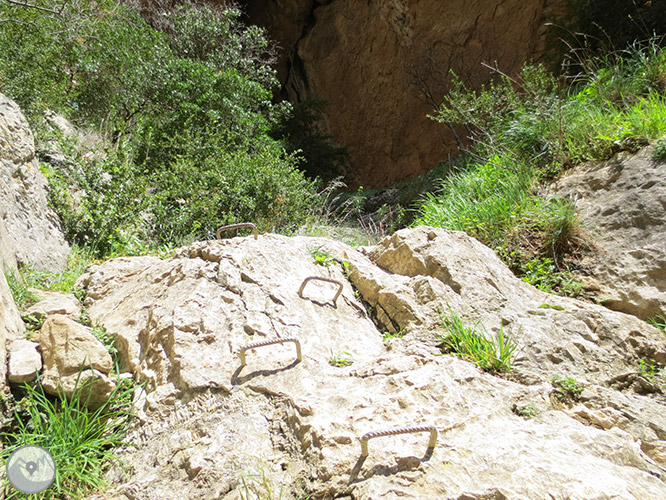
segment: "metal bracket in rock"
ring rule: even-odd
[[[258,231],[254,223],[247,222],[245,223],[241,223],[223,226],[217,229],[216,234],[216,239],[220,239],[221,233],[224,231],[238,229],[248,227],[253,229],[254,239],[257,240],[258,238]]]
[[[333,304],[337,307],[337,300],[341,294],[343,290],[343,286],[341,282],[334,279],[315,276],[310,276],[305,278],[300,287],[298,291],[298,296],[304,299],[303,294],[304,289],[307,283],[311,281],[321,281],[336,284],[338,285],[338,289],[333,299]]]

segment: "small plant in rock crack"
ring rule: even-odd
[[[651,383],[660,386],[666,385],[666,367],[661,363],[657,362],[653,359],[645,360],[641,359],[639,362],[639,373]]]
[[[118,371],[118,350],[116,346],[115,339],[102,325],[97,325],[92,328],[92,333],[103,345],[111,357],[113,361],[117,373]]]
[[[512,408],[513,413],[517,415],[526,419],[530,419],[536,417],[538,411],[534,403],[530,403],[526,405],[514,404]]]
[[[666,334],[666,316],[659,314],[657,314],[657,315],[648,319],[647,322],[649,324],[656,327]]]
[[[653,160],[657,161],[666,160],[666,136],[662,137],[655,142],[653,146],[652,157]]]
[[[502,326],[494,333],[490,333],[478,322],[471,326],[465,325],[459,315],[449,310],[449,317],[445,317],[440,310],[440,318],[442,322],[444,335],[438,336],[441,341],[441,348],[444,353],[452,353],[461,358],[472,362],[483,370],[493,372],[511,372],[511,360],[517,347],[516,341],[504,331]]]
[[[324,249],[320,246],[309,250],[310,255],[312,256],[316,263],[316,264],[320,265],[324,267],[328,267],[336,261],[333,259],[328,251]]]
[[[400,338],[404,337],[405,334],[400,330],[396,332],[391,332],[387,331],[383,333],[383,339],[385,344],[388,345],[393,339]]]
[[[572,377],[562,377],[556,376],[552,378],[551,382],[555,389],[555,397],[561,401],[578,400],[583,390],[583,386]]]
[[[335,367],[342,367],[352,365],[353,361],[351,354],[347,352],[341,352],[335,353],[331,350],[331,355],[329,359],[329,364]]]

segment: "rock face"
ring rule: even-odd
[[[658,162],[651,159],[651,148],[647,148],[634,155],[623,154],[605,163],[587,164],[576,167],[556,184],[556,192],[561,196],[575,196],[584,223],[587,227],[596,248],[595,252],[589,255],[584,263],[593,278],[588,280],[596,290],[597,299],[611,309],[625,312],[646,319],[659,315],[666,316],[666,165],[664,161]]]
[[[21,338],[25,330],[25,326],[20,316],[3,272],[0,272],[0,386],[4,385],[6,373],[6,344],[8,340]]]
[[[453,135],[448,128],[427,118],[446,93],[449,70],[454,70],[468,85],[477,86],[489,79],[491,73],[482,63],[494,66],[509,74],[515,74],[527,60],[538,56],[544,49],[545,22],[552,15],[563,11],[564,1],[525,2],[514,0],[495,1],[485,0],[442,2],[438,0],[375,0],[364,2],[349,0],[316,1],[312,0],[248,0],[245,4],[250,22],[265,27],[270,35],[283,49],[279,73],[285,95],[294,103],[313,96],[329,101],[325,125],[338,143],[348,147],[356,169],[352,175],[357,183],[367,187],[384,186],[418,176],[458,151]]]
[[[662,333],[634,317],[575,300],[548,295],[515,278],[490,250],[464,234],[422,227],[403,231],[362,252],[330,240],[272,235],[192,244],[168,260],[146,257],[116,259],[91,268],[78,282],[86,288],[90,317],[116,336],[123,369],[147,384],[148,393],[137,402],[138,419],[131,436],[140,446],[124,451],[125,466],[110,473],[115,489],[104,498],[236,498],[282,493],[282,498],[431,498],[436,499],[661,498],[666,496],[665,400],[658,386],[638,374],[639,359],[666,361],[666,341]],[[490,330],[502,326],[520,345],[511,376],[500,378],[481,371],[471,363],[439,352],[440,312],[452,310],[469,322],[480,321]],[[370,439],[367,458],[362,456],[359,439],[364,433],[411,426],[434,426],[439,434],[435,450],[427,450],[428,435],[420,432]],[[586,387],[576,402],[557,399],[550,381],[554,376],[573,377]],[[340,263],[326,267],[316,265],[308,250],[321,246]],[[298,293],[304,279],[311,275],[339,281],[343,289],[336,301],[337,284],[312,280]],[[303,355],[299,362],[293,341],[250,347],[256,343],[297,338]],[[528,420],[515,414],[532,407],[538,415]],[[385,342],[385,331],[399,331],[405,336]],[[341,355],[354,363],[346,366],[333,366]]]
[[[40,169],[36,159],[33,137],[27,122],[16,104],[0,93],[0,252],[0,257],[9,267],[28,265],[38,270],[62,271],[66,264],[69,248],[60,229],[56,215],[47,206],[47,181]]]

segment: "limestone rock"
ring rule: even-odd
[[[32,290],[39,300],[20,314],[24,320],[29,317],[41,320],[53,315],[62,315],[74,320],[78,319],[81,314],[81,307],[77,298],[72,294],[64,294],[59,292],[55,292],[40,290]]]
[[[35,379],[41,370],[42,366],[42,359],[40,354],[37,349],[39,345],[26,339],[15,340],[9,345],[8,354],[8,372],[7,377],[9,382],[18,384],[31,381]]]
[[[525,61],[536,58],[544,51],[546,20],[564,9],[564,1],[529,2],[510,0],[499,3],[490,0],[458,1],[421,0],[417,2],[402,0],[360,2],[353,0],[318,1],[310,0],[254,0],[247,2],[249,22],[265,27],[270,37],[282,47],[279,75],[284,92],[293,103],[315,96],[328,102],[324,125],[338,143],[347,147],[357,170],[351,174],[359,184],[368,187],[386,186],[425,173],[452,153],[459,154],[454,136],[447,127],[428,118],[446,93],[449,71],[454,70],[466,84],[477,87],[491,79],[492,73],[483,63],[495,66],[508,75],[518,73]],[[457,132],[464,141],[469,134],[461,127]]]
[[[0,387],[4,385],[6,373],[6,343],[11,340],[22,338],[25,330],[25,326],[21,318],[6,280],[4,273],[0,271]]]
[[[55,315],[49,317],[44,323],[40,331],[39,340],[44,366],[44,376],[42,380],[42,385],[47,393],[56,394],[60,391],[69,397],[74,390],[78,381],[79,387],[85,384],[91,384],[90,404],[96,406],[104,402],[109,397],[115,386],[112,380],[107,376],[113,367],[113,361],[101,342],[95,338],[87,327],[79,324],[65,316]]]
[[[35,154],[33,136],[28,124],[17,105],[0,93],[0,227],[0,232],[2,255],[7,261],[15,262],[20,266],[31,266],[38,270],[61,271],[65,267],[69,250],[55,213],[47,206],[47,182],[39,167]]]
[[[651,147],[634,155],[622,154],[605,163],[591,163],[578,166],[557,182],[555,188],[558,195],[575,197],[579,211],[597,250],[584,261],[598,289],[596,295],[601,303],[607,307],[646,319],[659,314],[666,316],[666,209],[666,163],[651,160]]]
[[[283,498],[416,498],[420,499],[521,498],[660,498],[666,496],[664,396],[639,388],[638,359],[666,359],[666,341],[661,333],[636,318],[572,299],[550,296],[515,278],[491,251],[465,234],[427,228],[403,230],[362,252],[326,239],[267,235],[194,243],[167,260],[148,257],[116,259],[90,268],[77,284],[86,287],[90,316],[117,338],[123,368],[147,384],[148,392],[136,401],[138,418],[130,436],[139,446],[123,452],[124,467],[111,470],[112,498],[234,498],[283,490]],[[521,354],[510,377],[500,378],[483,372],[471,363],[438,352],[438,310],[448,305],[469,321],[480,320],[490,328],[502,325],[518,339]],[[426,452],[427,435],[417,433],[371,439],[367,458],[362,459],[359,438],[368,431],[434,425],[440,434],[434,451]],[[553,404],[551,379],[554,375],[573,376],[586,387],[577,405]],[[299,339],[303,361],[297,362],[293,342],[247,349],[245,366],[240,364],[239,352],[250,343],[287,338]],[[335,285],[311,282],[301,297],[297,292],[304,278],[313,275],[341,281],[343,292],[334,304]],[[346,265],[316,266],[307,249],[321,247]],[[530,421],[515,415],[511,408],[530,402],[539,411]],[[345,351],[354,363],[336,368],[330,358]],[[385,343],[382,330],[401,330],[405,337]]]

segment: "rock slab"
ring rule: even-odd
[[[574,197],[584,225],[596,249],[583,260],[588,272],[583,279],[592,284],[593,292],[599,302],[611,309],[628,313],[646,319],[659,315],[666,316],[666,162],[651,159],[652,148],[646,148],[636,154],[623,153],[606,162],[580,165],[556,182],[555,190],[558,195]]]
[[[82,392],[84,401],[88,400],[90,405],[99,406],[107,400],[115,387],[113,380],[108,376],[113,367],[113,361],[102,343],[91,333],[90,329],[62,315],[53,315],[45,321],[39,333],[39,341],[44,367],[42,385],[47,393],[55,395],[62,393],[68,397],[72,395],[77,388],[86,387]]]
[[[665,397],[638,374],[638,361],[648,356],[665,360],[666,341],[660,331],[633,317],[575,300],[547,295],[514,277],[491,251],[464,234],[429,228],[418,228],[399,232],[362,252],[327,239],[268,235],[192,244],[166,260],[149,257],[115,259],[91,268],[77,283],[85,288],[90,316],[117,338],[122,368],[147,385],[148,392],[137,401],[137,420],[130,436],[139,446],[124,453],[124,468],[111,470],[112,498],[237,498],[283,491],[283,498],[390,498],[441,499],[660,498],[666,496],[663,437],[666,433]],[[448,305],[468,322],[482,321],[490,331],[502,324],[521,345],[511,376],[501,378],[483,372],[470,362],[439,352],[439,311]],[[361,456],[360,437],[369,432],[433,425],[440,433],[435,450],[426,450],[427,435],[415,433],[371,439],[368,457]],[[551,379],[555,376],[572,375],[586,387],[576,404],[557,401]],[[336,286],[321,282],[297,294],[303,280],[312,275],[340,281],[343,294],[334,302]],[[325,248],[339,263],[326,267],[316,265],[308,249]],[[303,360],[297,361],[292,342],[264,345],[265,340],[298,339]],[[516,413],[516,407],[532,405],[537,416],[527,420]],[[334,366],[340,352],[353,361],[349,366]],[[399,330],[405,336],[388,341],[384,332]],[[246,364],[241,364],[239,353],[245,348]]]
[[[40,168],[36,158],[33,135],[27,122],[16,103],[0,93],[0,227],[0,242],[1,258],[9,265],[30,266],[37,270],[62,271],[66,265],[69,247],[64,238],[57,216],[48,206],[47,181]]]
[[[42,360],[41,355],[38,350],[38,344],[25,339],[14,340],[9,346],[8,353],[8,371],[7,378],[10,383],[20,384],[34,380],[40,372],[42,367]]]

